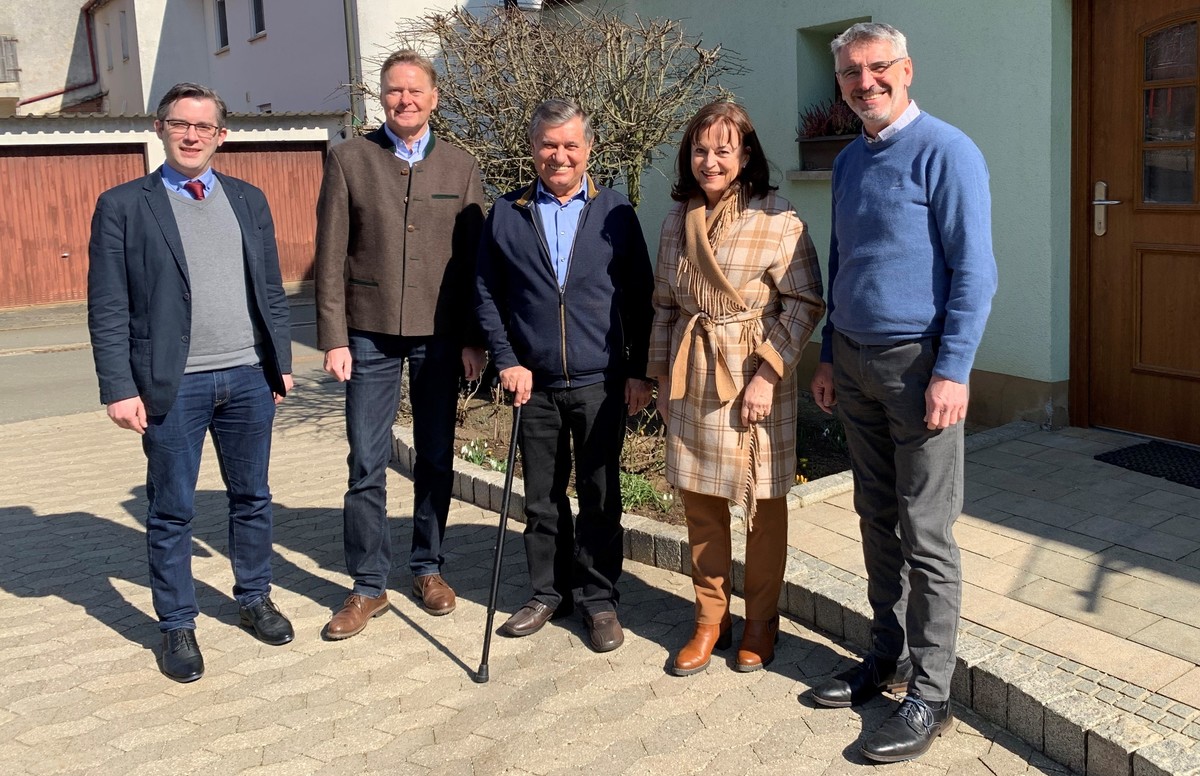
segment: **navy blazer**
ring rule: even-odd
[[[191,326],[190,281],[182,241],[159,169],[144,177],[112,188],[99,197],[92,222],[89,250],[88,293],[88,320],[102,404],[140,396],[150,417],[166,414],[175,401],[188,355]],[[283,374],[291,373],[290,314],[280,272],[274,226],[266,198],[260,189],[238,179],[216,173],[240,225],[246,273],[252,287],[251,321],[261,335],[264,374],[273,392],[284,395]]]

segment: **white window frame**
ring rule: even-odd
[[[128,62],[130,58],[127,13],[124,9],[119,12],[119,26],[122,60]]]
[[[228,6],[227,0],[214,0],[213,4],[214,26],[214,30],[216,46],[216,52],[219,53],[228,50],[229,46],[229,32],[227,6]]]
[[[266,35],[265,8],[265,0],[249,0],[248,5],[250,17],[250,24],[251,36],[248,40],[254,40]]]

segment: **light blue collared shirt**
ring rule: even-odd
[[[384,131],[394,146],[394,152],[397,157],[407,162],[411,165],[423,160],[430,135],[430,130],[427,124],[423,134],[415,140],[410,151],[407,145],[384,123]]]
[[[887,126],[880,130],[875,138],[867,136],[864,130],[864,138],[868,144],[872,144],[882,142],[891,137],[908,125],[921,113],[915,101],[910,100],[909,104],[905,110],[897,119]]]
[[[183,188],[184,184],[192,180],[199,180],[204,186],[205,197],[211,194],[215,181],[215,176],[211,167],[196,178],[188,178],[176,170],[168,163],[164,163],[162,167],[162,180],[168,190],[182,195],[191,199],[192,195]]]
[[[587,180],[586,175],[581,182],[580,189],[565,204],[560,202],[558,198],[544,188],[540,179],[537,183],[536,206],[552,262],[560,289],[564,288],[579,220],[587,200]]]

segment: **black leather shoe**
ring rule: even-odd
[[[194,629],[180,628],[163,632],[161,656],[161,672],[169,678],[182,683],[192,682],[202,677],[204,672],[204,662],[196,638]]]
[[[240,623],[242,627],[252,630],[258,639],[270,645],[282,645],[294,640],[294,631],[292,625],[268,596],[264,596],[250,606],[240,608]]]
[[[603,611],[585,617],[585,623],[588,629],[590,645],[594,651],[602,653],[614,650],[621,646],[624,640],[623,630],[614,611]]]
[[[521,637],[533,634],[542,628],[545,624],[554,615],[555,609],[537,600],[531,600],[509,618],[499,629],[501,634],[512,637]]]
[[[925,753],[930,747],[934,739],[941,735],[953,721],[948,701],[937,703],[926,703],[917,693],[909,693],[894,713],[861,746],[862,755],[874,761],[889,763],[913,759]]]
[[[862,704],[887,690],[894,693],[906,688],[912,676],[911,662],[906,658],[898,664],[869,654],[862,663],[828,680],[811,691],[811,696],[816,703],[829,707],[848,707]]]

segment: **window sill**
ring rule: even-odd
[[[832,170],[793,170],[786,171],[785,177],[789,181],[817,181],[832,180]]]
[[[228,53],[230,49],[228,45],[224,45],[213,52],[214,56],[223,54]]]
[[[248,38],[248,42],[253,42],[266,37],[266,32],[265,30],[255,34]]]

